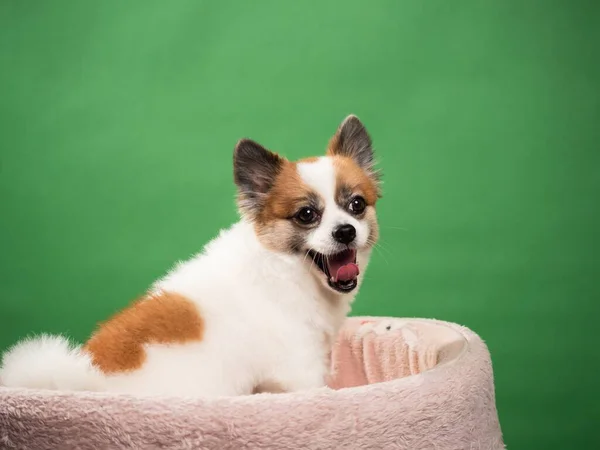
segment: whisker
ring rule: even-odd
[[[306,269],[308,274],[310,274],[311,269],[312,270],[314,263],[315,263],[313,258],[311,258],[311,262],[308,268]],[[303,259],[303,264],[302,262],[303,267],[306,260],[306,258],[309,256],[311,249],[307,250]]]
[[[384,241],[380,239],[380,242],[374,242],[371,244],[378,246],[379,246],[380,249],[384,250],[391,256],[394,254],[387,248],[383,246]]]
[[[373,246],[373,248],[379,252],[379,254],[383,259],[386,264],[389,265],[389,263],[387,259],[384,255],[382,251],[382,248],[376,243],[374,243]]]
[[[303,263],[305,263],[306,259],[308,256],[310,252],[310,250],[307,250],[303,259]]]
[[[386,248],[380,243],[375,240],[371,239],[367,239],[367,244],[370,245],[376,250],[386,263],[389,266],[389,262],[383,253],[383,251],[386,251],[391,256],[393,255],[391,251]]]
[[[311,262],[309,270],[310,269],[311,271],[316,264],[315,260],[312,258],[311,257]]]
[[[394,230],[409,231],[408,228],[401,227],[387,226],[382,226],[380,225],[381,228],[394,229]]]

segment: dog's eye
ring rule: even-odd
[[[357,215],[363,213],[366,207],[366,202],[364,198],[360,196],[355,196],[351,201],[348,207],[349,209],[352,213]]]
[[[297,221],[303,224],[307,225],[312,223],[316,221],[318,217],[317,212],[312,208],[308,207],[304,207],[298,211],[295,217]]]

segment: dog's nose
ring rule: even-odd
[[[355,239],[356,235],[356,231],[355,227],[349,224],[341,225],[334,230],[333,235],[334,239],[339,242],[343,244],[349,244]]]

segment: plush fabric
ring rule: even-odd
[[[367,318],[350,318],[343,328],[332,352],[332,375],[327,388],[289,394],[259,394],[251,396],[209,400],[189,398],[154,398],[84,392],[73,393],[0,388],[0,448],[41,450],[50,449],[219,449],[359,449],[454,450],[481,449],[497,450],[504,448],[496,410],[491,360],[485,344],[474,332],[455,324],[423,319]]]

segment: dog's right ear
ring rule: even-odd
[[[359,167],[363,169],[371,179],[376,188],[378,197],[381,197],[381,171],[375,167],[375,161],[372,141],[366,128],[357,116],[353,115],[349,115],[343,121],[329,143],[327,154],[331,156],[342,156],[352,159]]]
[[[240,208],[244,213],[261,207],[267,194],[273,185],[277,176],[281,170],[285,162],[284,158],[268,150],[256,142],[249,139],[241,139],[235,147],[233,159],[234,171],[234,180],[238,190],[238,200]]]
[[[365,127],[358,117],[354,115],[349,115],[343,121],[329,143],[328,154],[344,156],[352,159],[363,169],[370,172],[374,170],[374,157],[372,141]]]

